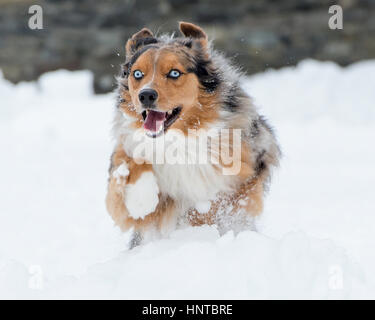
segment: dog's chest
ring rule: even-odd
[[[209,154],[205,143],[197,152],[196,148],[189,149],[188,147],[193,145],[190,140],[182,134],[177,134],[172,130],[167,132],[165,139],[152,139],[141,135],[141,139],[136,139],[135,135],[130,135],[124,144],[125,152],[135,158],[143,158],[149,163],[153,163],[153,170],[156,177],[160,192],[165,195],[168,195],[178,202],[183,202],[189,205],[193,205],[198,202],[214,199],[218,192],[229,192],[233,191],[237,180],[235,176],[224,175],[222,171],[213,165],[210,161],[210,157],[205,157],[201,154]],[[174,132],[174,140],[169,136]],[[141,151],[139,157],[136,151]]]
[[[167,194],[176,200],[194,204],[200,201],[204,201],[214,199],[216,194],[221,191],[228,192],[232,190],[233,182],[230,176],[224,176],[216,169],[212,165],[208,164],[183,165],[177,164],[171,165],[169,164],[164,164],[160,165],[153,165],[155,175],[156,175],[160,190],[163,194]]]

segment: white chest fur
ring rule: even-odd
[[[170,195],[173,199],[194,204],[198,202],[214,199],[216,194],[221,191],[228,192],[232,190],[234,182],[234,177],[228,176],[224,176],[210,164],[185,164],[164,164],[162,165],[153,165],[154,170],[159,186],[161,192]]]
[[[201,148],[187,148],[191,143],[191,138],[187,138],[183,135],[170,129],[165,136],[154,139],[145,136],[141,129],[136,132],[127,133],[124,138],[124,148],[127,154],[135,159],[141,158],[145,159],[147,163],[152,163],[159,189],[162,194],[168,195],[176,201],[191,205],[201,201],[213,200],[218,192],[228,192],[232,191],[237,181],[236,176],[224,175],[222,171],[213,165],[209,157],[202,157],[202,154],[207,154],[207,149],[206,144],[201,144]]]

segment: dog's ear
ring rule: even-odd
[[[191,23],[185,22],[179,22],[179,28],[182,34],[187,37],[202,39],[207,39],[207,36],[205,32],[198,26]]]
[[[185,22],[179,22],[179,28],[181,32],[185,37],[189,37],[194,39],[199,40],[204,47],[207,46],[208,39],[206,34],[203,30],[203,29],[198,26],[191,23]]]
[[[143,29],[133,35],[127,42],[125,48],[127,57],[131,56],[138,49],[142,46],[153,43],[156,43],[157,41],[154,37],[152,32],[147,28],[143,28]]]

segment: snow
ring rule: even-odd
[[[204,214],[208,213],[211,207],[211,202],[209,201],[201,201],[195,204],[195,208],[200,214]]]
[[[135,219],[144,219],[144,217],[153,212],[156,208],[159,201],[159,188],[154,175],[151,171],[143,172],[139,179],[133,184],[128,184],[126,187],[125,204],[129,212],[129,215]]]
[[[264,213],[257,222],[258,232],[245,231],[235,236],[231,231],[220,237],[215,227],[191,227],[175,231],[169,238],[154,241],[130,251],[125,248],[131,234],[119,232],[106,212],[104,200],[107,186],[109,159],[113,146],[110,131],[115,99],[112,94],[95,96],[91,90],[92,75],[86,71],[75,72],[57,71],[43,75],[38,83],[21,83],[15,86],[0,78],[0,293],[0,298],[204,298],[324,298],[375,298],[375,214],[374,188],[375,180],[375,153],[372,146],[375,138],[375,61],[365,61],[342,68],[333,63],[305,60],[297,66],[268,71],[251,77],[243,85],[275,128],[284,153],[280,170],[274,174],[270,192],[266,199]]]
[[[121,181],[121,178],[124,178],[128,176],[129,174],[129,170],[126,163],[123,163],[114,170],[112,175],[116,180],[119,185]]]

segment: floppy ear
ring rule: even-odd
[[[207,46],[208,39],[206,33],[198,26],[191,23],[185,22],[180,22],[179,24],[179,28],[181,32],[184,36],[199,40],[203,46]]]
[[[154,37],[152,32],[148,29],[147,28],[143,28],[143,29],[133,35],[127,42],[125,47],[126,51],[126,54],[128,57],[132,55],[136,50],[142,46],[153,43],[156,43],[157,41]]]

